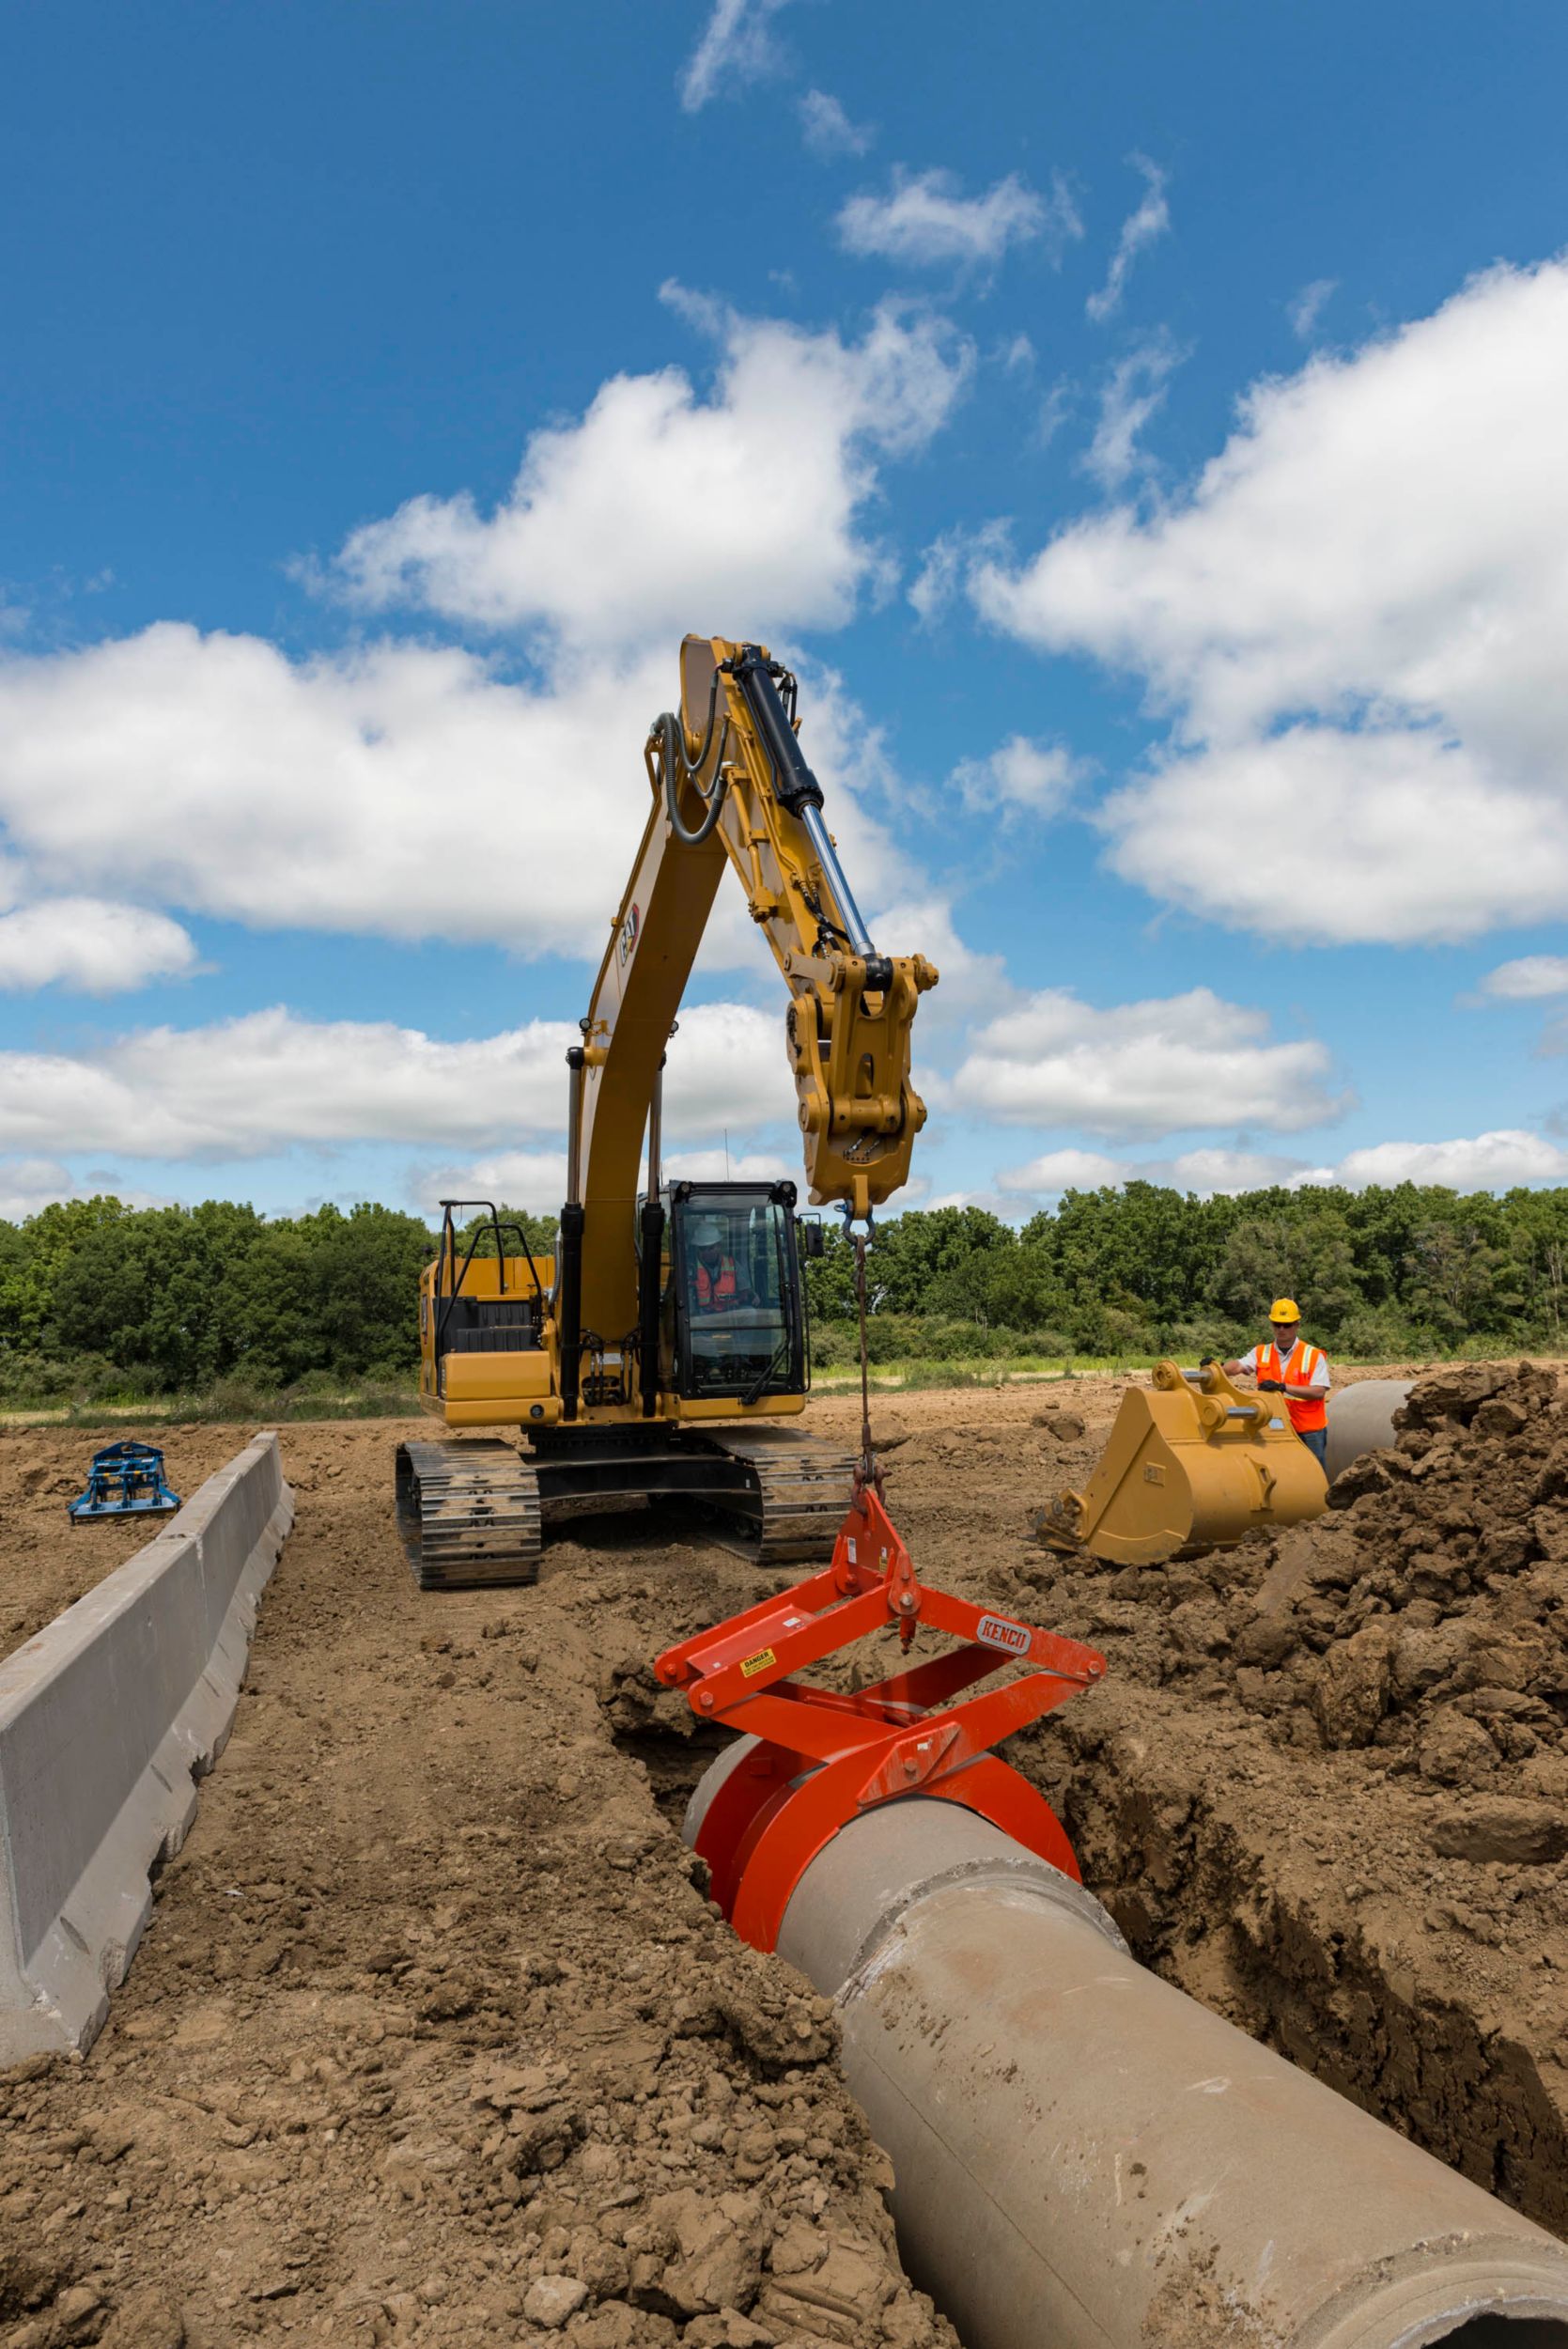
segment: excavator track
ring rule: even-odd
[[[425,1591],[530,1583],[537,1579],[542,1545],[541,1506],[536,1467],[512,1445],[499,1440],[466,1440],[460,1443],[411,1442],[399,1446],[396,1457],[396,1502],[399,1526],[416,1582]]]
[[[749,1537],[744,1551],[762,1566],[830,1558],[849,1501],[857,1455],[849,1450],[798,1436],[788,1428],[757,1426],[741,1429],[705,1428],[702,1440],[741,1466],[745,1481],[721,1505]]]

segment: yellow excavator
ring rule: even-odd
[[[865,1220],[903,1184],[925,1111],[910,1079],[910,1032],[919,998],[939,977],[925,957],[878,955],[858,909],[823,816],[823,793],[799,744],[796,679],[759,645],[688,636],[680,653],[680,710],[656,719],[644,747],[653,804],[568,1066],[567,1177],[555,1255],[538,1258],[491,1202],[445,1200],[440,1250],[420,1288],[421,1403],[450,1430],[517,1429],[526,1439],[405,1443],[396,1464],[398,1521],[421,1588],[529,1582],[538,1571],[545,1504],[589,1497],[696,1496],[739,1524],[764,1563],[829,1555],[847,1501],[855,1455],[784,1424],[803,1410],[811,1369],[801,1256],[821,1252],[822,1225],[798,1217],[793,1183],[663,1179],[660,1095],[665,1049],[726,863],[739,879],[790,994],[785,1031],[811,1200]],[[458,1214],[480,1210],[460,1244]]]

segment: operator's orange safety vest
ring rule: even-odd
[[[1324,1361],[1321,1351],[1298,1339],[1282,1368],[1279,1349],[1271,1344],[1258,1349],[1255,1376],[1259,1381],[1277,1380],[1285,1385],[1305,1385],[1317,1377]],[[1286,1408],[1296,1432],[1310,1432],[1327,1427],[1326,1396],[1320,1392],[1310,1401],[1285,1397]]]
[[[734,1258],[724,1254],[715,1276],[699,1257],[696,1268],[696,1296],[699,1306],[712,1308],[735,1301],[737,1292],[737,1283]]]

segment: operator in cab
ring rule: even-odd
[[[694,1261],[691,1284],[693,1309],[700,1315],[722,1314],[750,1301],[742,1285],[735,1258],[725,1248],[718,1219],[704,1219],[698,1222],[693,1233]]]
[[[1270,1338],[1241,1358],[1223,1364],[1227,1376],[1253,1375],[1258,1392],[1281,1395],[1294,1429],[1327,1472],[1327,1398],[1331,1385],[1328,1363],[1322,1351],[1302,1340],[1299,1333],[1300,1309],[1292,1298],[1281,1298],[1270,1307]]]

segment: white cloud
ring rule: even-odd
[[[1172,761],[1109,799],[1100,814],[1121,875],[1204,916],[1287,940],[1342,943],[1381,937],[1402,942],[1468,936],[1508,910],[1509,919],[1540,919],[1568,903],[1568,808],[1554,813],[1492,788],[1486,770],[1466,746],[1411,727],[1348,736],[1332,727],[1305,724],[1214,747],[1201,756]],[[1237,809],[1249,809],[1245,853],[1237,853]]]
[[[870,925],[879,949],[893,955],[923,954],[936,965],[940,974],[939,987],[922,997],[914,1033],[913,1055],[917,1090],[933,1099],[940,1089],[926,1049],[928,1040],[984,1011],[994,1015],[1000,1007],[1017,1000],[1017,990],[1006,976],[1004,957],[970,948],[957,933],[948,903],[931,894],[876,910]]]
[[[1042,449],[1048,447],[1067,421],[1072,411],[1076,387],[1068,379],[1059,379],[1049,389],[1040,402],[1034,431],[1035,444]]]
[[[42,1158],[0,1158],[0,1220],[18,1223],[52,1204],[80,1195],[75,1179],[65,1165]]]
[[[60,1161],[46,1159],[0,1157],[0,1220],[18,1223],[54,1204],[103,1196],[115,1196],[126,1206],[140,1207],[170,1205],[167,1196],[127,1184],[109,1170],[101,1170],[79,1178]]]
[[[1005,524],[993,522],[975,529],[960,525],[939,535],[924,551],[920,568],[908,590],[907,599],[924,624],[930,625],[947,610],[966,577],[972,577],[985,562],[1004,556],[1008,543]]]
[[[34,660],[0,661],[0,817],[36,893],[85,881],[256,926],[490,941],[520,950],[596,953],[646,814],[640,750],[650,719],[673,695],[674,645],[660,660],[606,663],[544,690],[500,683],[467,652],[385,644],[296,664],[259,638],[200,634],[185,624],[163,623],[131,638]]]
[[[1075,1148],[1066,1148],[1042,1155],[1021,1166],[1002,1170],[996,1175],[997,1190],[1011,1196],[1055,1196],[1067,1190],[1090,1190],[1124,1182],[1126,1173],[1126,1162],[1101,1154]]]
[[[878,489],[877,459],[921,449],[944,424],[969,379],[973,353],[942,321],[883,303],[858,342],[771,319],[742,319],[668,288],[672,299],[718,331],[723,349],[712,397],[701,398],[681,368],[611,379],[579,422],[534,433],[508,499],[487,516],[470,496],[416,498],[352,533],[332,568],[335,582],[354,599],[376,608],[411,601],[454,619],[494,628],[538,627],[564,643],[594,649],[657,640],[672,646],[693,623],[731,635],[768,636],[794,626],[842,625],[882,567],[878,550],[859,533],[860,517]]]
[[[640,751],[650,721],[675,692],[675,639],[658,652],[570,667],[541,687],[504,683],[464,651],[384,643],[297,664],[259,638],[210,635],[168,622],[128,639],[31,661],[0,661],[0,814],[17,861],[7,872],[37,894],[74,883],[123,890],[246,925],[493,942],[520,952],[598,956],[649,806]],[[814,667],[802,682],[803,741],[825,787],[847,869],[861,897],[909,885],[904,860],[857,801],[887,781],[880,739],[830,672]],[[737,890],[725,883],[704,946],[705,968],[767,966]]]
[[[1512,960],[1495,968],[1481,980],[1477,993],[1483,997],[1499,1001],[1535,1001],[1568,994],[1568,957],[1535,955]]]
[[[1105,809],[1113,868],[1164,899],[1281,938],[1333,942],[1452,939],[1568,913],[1568,475],[1561,459],[1562,417],[1568,411],[1568,261],[1491,270],[1434,314],[1346,358],[1316,357],[1296,377],[1253,387],[1231,440],[1183,498],[1141,519],[1128,508],[1079,521],[1021,567],[992,556],[974,565],[970,584],[981,610],[1000,627],[1050,652],[1083,651],[1141,677],[1173,725],[1165,753]]]
[[[665,1161],[665,1175],[668,1180],[715,1181],[727,1180],[768,1182],[792,1179],[803,1194],[805,1190],[804,1171],[799,1158],[792,1159],[778,1152],[746,1151],[735,1147],[726,1152],[722,1145],[692,1151],[672,1153]]]
[[[472,1160],[440,1165],[416,1164],[408,1171],[405,1192],[428,1216],[438,1215],[442,1198],[488,1199],[533,1213],[554,1214],[565,1196],[567,1163],[564,1151],[499,1151]],[[722,1143],[699,1149],[670,1152],[663,1160],[663,1180],[795,1181],[804,1192],[803,1169],[798,1157],[741,1147],[738,1133],[728,1154]]]
[[[23,1152],[115,1151],[144,1159],[256,1156],[296,1144],[385,1141],[484,1148],[509,1145],[518,1134],[559,1134],[565,1128],[567,1092],[565,1051],[578,1037],[572,1022],[536,1020],[510,1032],[453,1043],[385,1022],[311,1022],[280,1007],[184,1031],[163,1027],[132,1032],[78,1054],[0,1051],[0,1130]],[[750,1129],[794,1120],[795,1097],[787,1068],[783,1020],[744,1004],[709,1003],[686,1011],[669,1051],[665,1124],[672,1149],[684,1130],[706,1140],[726,1125]]]
[[[1198,1149],[1172,1157],[1136,1160],[1069,1149],[1045,1155],[996,1174],[997,1190],[1016,1199],[1054,1197],[1068,1188],[1090,1188],[1141,1180],[1207,1195],[1231,1195],[1275,1187],[1337,1186],[1354,1190],[1408,1182],[1468,1192],[1561,1180],[1568,1173],[1568,1153],[1532,1132],[1505,1128],[1469,1138],[1433,1143],[1390,1142],[1352,1151],[1333,1166],[1312,1166],[1307,1161],[1243,1149]]]
[[[964,197],[952,172],[935,169],[914,175],[895,168],[888,194],[863,193],[850,198],[837,215],[841,241],[851,254],[922,266],[947,263],[982,266],[998,262],[1010,245],[1044,237],[1053,259],[1059,259],[1066,244],[1084,233],[1066,183],[1056,174],[1049,196],[1045,198],[1012,173],[981,196]]]
[[[469,1162],[435,1165],[420,1162],[410,1167],[404,1179],[404,1195],[429,1218],[438,1218],[442,1200],[487,1200],[536,1214],[555,1214],[566,1196],[566,1151],[512,1151],[497,1152]]]
[[[961,761],[950,780],[967,807],[972,811],[1005,815],[1026,813],[1044,818],[1057,815],[1064,804],[1080,770],[1063,746],[1014,735],[985,758]]]
[[[53,984],[98,996],[134,989],[157,978],[183,978],[196,967],[194,942],[176,921],[141,908],[85,897],[63,896],[27,905],[0,915],[0,990],[26,990]]]
[[[753,84],[778,70],[779,57],[770,28],[772,20],[789,0],[715,0],[712,13],[677,82],[684,111],[696,113],[727,86],[733,90]]]
[[[1558,1181],[1568,1175],[1568,1153],[1529,1130],[1498,1129],[1469,1138],[1433,1143],[1390,1142],[1349,1153],[1335,1170],[1334,1179],[1354,1188],[1406,1182],[1441,1186],[1461,1191],[1494,1190],[1547,1180]]]
[[[1293,332],[1299,339],[1306,341],[1312,338],[1324,307],[1337,289],[1338,280],[1326,278],[1312,281],[1287,304],[1287,313]]]
[[[956,591],[965,557],[967,541],[963,533],[955,532],[941,534],[925,551],[919,572],[908,589],[908,600],[923,623],[929,626],[948,609]]]
[[[1065,989],[1047,989],[978,1032],[952,1089],[959,1106],[1000,1122],[1078,1128],[1095,1134],[1150,1134],[1243,1125],[1292,1132],[1338,1116],[1349,1106],[1349,1096],[1331,1091],[1329,1055],[1320,1042],[1270,1042],[1267,1014],[1224,1002],[1203,987],[1183,995],[1097,1009]]]
[[[1299,1161],[1273,1153],[1224,1146],[1188,1150],[1161,1163],[1161,1173],[1146,1174],[1148,1179],[1167,1182],[1174,1187],[1204,1195],[1228,1195],[1282,1185],[1294,1188],[1316,1177]]]
[[[1104,322],[1119,309],[1130,272],[1138,255],[1170,230],[1170,214],[1165,195],[1166,175],[1158,166],[1141,155],[1129,159],[1145,179],[1145,192],[1138,206],[1123,224],[1105,285],[1087,299],[1086,313],[1093,321]]]
[[[807,91],[798,103],[804,142],[813,152],[824,158],[863,155],[873,143],[874,133],[869,128],[853,123],[838,98],[815,88]]]
[[[1144,461],[1138,440],[1165,399],[1169,377],[1186,355],[1162,334],[1144,341],[1116,363],[1101,389],[1099,414],[1093,438],[1080,464],[1107,490],[1119,490]],[[1059,418],[1050,421],[1050,431],[1056,430]]]

